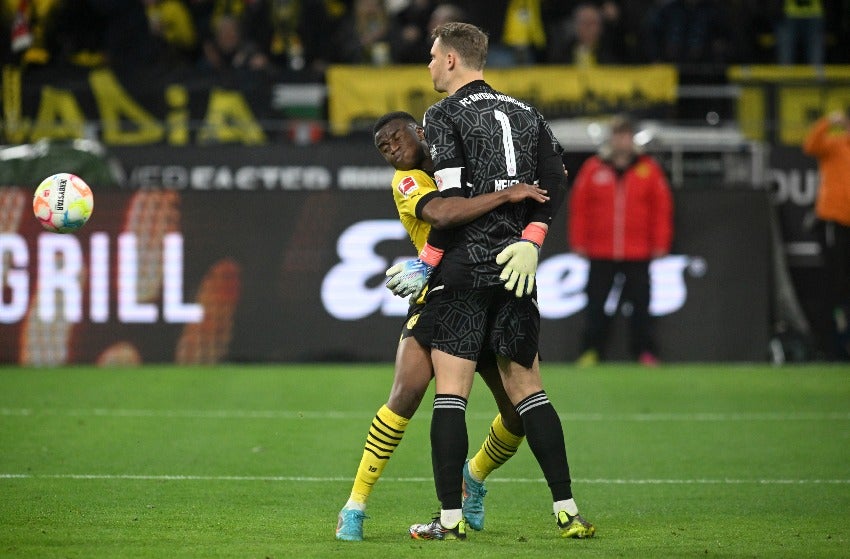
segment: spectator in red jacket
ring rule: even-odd
[[[630,348],[636,359],[649,366],[658,364],[652,321],[649,311],[651,285],[649,267],[652,260],[669,254],[672,238],[672,195],[664,172],[653,158],[640,152],[634,141],[634,126],[628,118],[617,117],[612,120],[610,139],[597,154],[586,160],[579,171],[570,194],[569,215],[569,239],[573,252],[589,260],[589,273],[586,291],[588,299],[579,365],[592,365],[604,358],[610,321],[622,301],[630,301],[632,310],[630,320]]]

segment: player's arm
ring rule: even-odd
[[[404,297],[409,296],[416,298],[427,283],[433,270],[440,262],[446,248],[453,240],[455,228],[438,229],[432,225],[426,242],[418,254],[418,258],[394,265],[385,272],[388,277],[386,285],[395,295]],[[438,190],[423,196],[417,205],[416,214],[419,219],[424,219],[419,209],[440,200],[444,200]],[[460,196],[460,191],[456,189],[448,194],[453,200],[461,203],[466,200]],[[468,221],[475,218],[471,217]]]
[[[554,216],[565,200],[567,187],[566,171],[563,164],[562,155],[563,150],[555,138],[546,122],[541,118],[538,132],[539,136],[538,143],[537,163],[540,188],[544,190],[548,199],[541,203],[533,204],[528,223],[522,233],[521,240],[532,242],[538,250],[542,245]]]
[[[496,263],[504,266],[499,278],[505,282],[504,287],[520,298],[533,292],[540,248],[548,232],[549,226],[557,210],[564,201],[566,190],[566,175],[561,156],[562,150],[545,121],[540,119],[537,160],[539,183],[550,198],[546,202],[534,205],[529,222],[524,229],[520,240],[509,245],[497,255]]]
[[[530,217],[530,222],[545,225],[547,229],[556,213],[563,204],[566,196],[567,186],[567,181],[562,158],[562,149],[552,133],[547,123],[541,119],[539,128],[538,151],[537,158],[539,186],[546,192],[549,199],[543,203],[535,204]]]
[[[441,196],[439,192],[435,191],[421,198],[416,207],[416,217],[427,222],[437,229],[446,229],[460,226],[474,220],[506,203],[517,203],[529,200],[542,204],[549,200],[545,190],[537,186],[524,183],[519,183],[499,191],[469,198],[457,196],[445,197]]]
[[[423,125],[430,147],[435,169],[435,181],[439,190],[425,204],[417,203],[417,217],[425,219],[418,208],[442,198],[458,198],[458,200],[446,200],[447,203],[459,202],[463,195],[464,160],[451,119],[437,107],[433,106],[426,111]],[[398,264],[387,270],[386,274],[389,278],[386,285],[395,295],[402,296],[411,295],[415,297],[426,284],[433,270],[439,263],[447,246],[451,243],[454,235],[454,229],[449,228],[439,229],[432,227],[427,241],[420,251],[417,259]]]

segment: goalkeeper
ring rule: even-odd
[[[403,436],[409,421],[417,409],[433,376],[430,355],[430,341],[434,315],[432,311],[442,292],[438,273],[431,275],[430,266],[422,264],[411,277],[430,278],[431,289],[423,294],[410,292],[411,303],[397,349],[394,377],[388,400],[378,411],[371,424],[349,499],[338,515],[337,540],[362,541],[366,505],[373,488]],[[394,198],[401,221],[420,254],[438,256],[442,250],[426,243],[431,227],[452,227],[468,222],[501,205],[526,201],[544,202],[548,199],[540,188],[526,184],[518,184],[498,192],[455,203],[447,203],[441,198],[431,175],[433,169],[423,131],[411,114],[394,111],[381,117],[374,126],[375,145],[384,157],[396,170],[392,183]],[[483,528],[483,479],[515,453],[524,436],[521,422],[502,385],[493,353],[479,358],[479,372],[493,393],[501,413],[494,419],[489,433],[477,454],[462,469],[468,481],[465,509],[471,527],[478,529]]]
[[[580,515],[573,494],[562,424],[543,387],[538,356],[540,318],[534,285],[539,250],[566,189],[562,156],[563,150],[541,113],[529,104],[493,89],[483,78],[489,38],[481,29],[467,23],[449,22],[434,28],[429,71],[435,90],[448,95],[427,109],[423,124],[433,160],[435,180],[445,201],[475,199],[513,182],[540,183],[551,199],[543,203],[504,204],[461,227],[446,246],[439,266],[445,288],[435,311],[431,356],[436,380],[431,429],[432,458],[437,496],[442,504],[439,516],[426,523],[410,525],[409,534],[416,539],[466,539],[466,520],[462,510],[462,468],[468,449],[466,406],[472,386],[477,361],[486,353],[495,352],[504,387],[522,420],[528,443],[549,486],[558,532],[563,538],[586,538],[595,535],[595,527]]]

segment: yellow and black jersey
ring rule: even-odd
[[[399,214],[400,221],[409,235],[415,247],[418,254],[426,243],[431,228],[430,224],[419,218],[416,211],[417,205],[426,195],[437,192],[437,188],[433,178],[427,172],[417,169],[406,171],[396,171],[392,180],[393,197]]]

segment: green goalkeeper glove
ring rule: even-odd
[[[433,271],[434,267],[427,264],[417,259],[404,262],[393,266],[386,271],[387,280],[386,285],[395,295],[402,297],[412,296],[413,301],[425,286]]]
[[[513,291],[518,298],[531,293],[534,287],[535,277],[538,261],[539,248],[533,241],[523,239],[509,245],[496,256],[496,263],[504,266],[499,278],[505,282],[505,290]]]
[[[395,265],[386,271],[387,280],[386,285],[395,295],[403,297],[410,296],[411,305],[418,297],[422,290],[427,284],[434,269],[441,261],[444,251],[426,242],[420,251],[418,259],[408,261]]]

